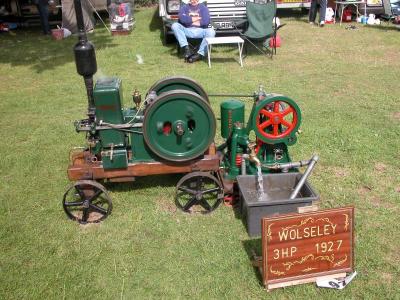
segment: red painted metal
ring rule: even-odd
[[[298,119],[296,110],[288,103],[284,102],[289,105],[284,111],[280,111],[280,103],[285,101],[274,101],[273,111],[269,111],[264,108],[259,110],[260,117],[264,117],[267,119],[259,118],[256,125],[260,133],[265,137],[271,139],[276,139],[285,137],[289,135],[293,130],[296,127]],[[272,125],[272,133],[265,132],[264,129]],[[292,114],[293,117],[291,122],[284,118],[290,114]],[[286,127],[286,129],[279,132],[282,126]]]

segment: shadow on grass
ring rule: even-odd
[[[2,54],[0,57],[0,64],[10,64],[12,67],[25,66],[31,67],[36,73],[40,73],[44,71],[56,69],[63,65],[74,61],[73,47],[78,41],[78,36],[71,36],[65,39],[57,41],[52,39],[51,36],[46,36],[42,35],[40,29],[20,29],[11,32],[10,34],[2,35]],[[95,34],[88,34],[88,40],[94,44],[96,50],[107,47],[107,48],[114,47],[111,35],[105,29],[101,29],[104,24],[99,24]]]
[[[262,254],[262,243],[261,238],[256,238],[258,239],[251,239],[242,241],[242,245],[249,259],[249,261],[253,261],[254,259],[254,255],[259,256],[263,255]],[[258,267],[253,267],[253,269],[254,273],[258,280],[260,286],[263,286],[263,282],[262,275]]]
[[[375,26],[367,26],[370,28],[380,31],[399,31],[400,33],[400,28],[398,28],[393,25],[388,24],[382,25],[382,22],[381,25]]]
[[[162,38],[162,19],[159,15],[159,14],[158,10],[154,10],[154,12],[152,16],[151,20],[149,24],[149,28],[151,32],[153,32],[159,30],[160,30],[160,38]]]
[[[277,17],[282,18],[294,18],[292,19],[300,20],[306,18],[308,15],[308,9],[304,8],[299,8],[295,9],[278,9],[277,12]]]
[[[136,177],[134,182],[118,183],[114,183],[110,182],[104,183],[105,189],[115,192],[133,192],[138,190],[154,188],[155,186],[160,187],[175,187],[178,182],[180,178],[184,176],[184,174],[168,174],[166,175],[155,175],[139,177]]]

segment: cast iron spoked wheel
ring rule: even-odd
[[[112,211],[112,202],[105,188],[100,184],[94,181],[88,180],[81,180],[76,182],[68,188],[63,197],[63,209],[69,218],[82,224],[93,223],[97,223],[105,219]]]
[[[187,213],[194,213],[207,214],[212,212],[219,206],[223,199],[224,195],[223,187],[217,178],[206,172],[194,172],[186,175],[179,181],[176,187],[176,204],[178,208]]]
[[[273,96],[275,97],[268,98],[261,101],[257,104],[253,118],[253,127],[258,138],[266,143],[285,142],[295,139],[295,134],[297,131],[301,121],[301,113],[296,103],[292,100],[283,96]]]

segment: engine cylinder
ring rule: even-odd
[[[221,136],[225,139],[229,138],[232,132],[234,124],[238,122],[244,124],[244,105],[241,101],[234,99],[230,99],[232,100],[227,100],[221,103],[220,110],[221,108]]]

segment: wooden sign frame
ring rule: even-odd
[[[262,268],[263,282],[268,290],[275,288],[315,281],[319,277],[331,278],[344,277],[347,272],[352,272],[354,268],[354,207],[345,207],[311,212],[282,215],[274,217],[267,217],[262,219]]]

